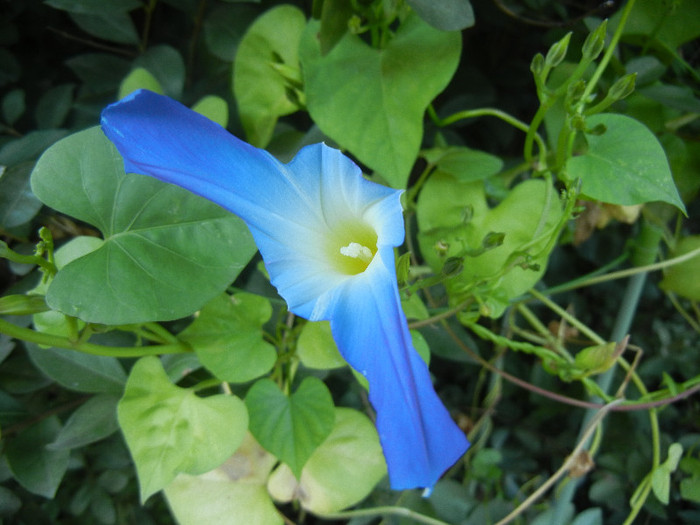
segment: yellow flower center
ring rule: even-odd
[[[354,275],[364,272],[372,260],[377,250],[377,236],[373,229],[364,223],[345,223],[334,230],[327,247],[329,260],[332,265],[338,272],[348,275]]]

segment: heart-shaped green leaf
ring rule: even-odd
[[[549,253],[554,244],[549,242],[556,233],[562,212],[556,191],[544,181],[535,179],[526,181],[514,187],[500,204],[492,209],[488,205],[483,182],[458,182],[453,176],[437,170],[422,188],[417,207],[417,215],[420,228],[419,240],[421,252],[435,272],[440,272],[448,258],[460,258],[463,262],[463,270],[445,282],[453,305],[464,301],[467,295],[477,295],[483,305],[482,312],[494,318],[502,314],[510,299],[524,293],[540,279],[545,270]],[[502,242],[484,249],[485,243],[491,233],[503,234]]]
[[[326,440],[316,449],[303,469],[300,480],[295,479],[287,465],[282,465],[273,472],[268,482],[268,490],[276,500],[287,502],[297,497],[303,507],[312,512],[322,514],[337,512],[362,500],[367,496],[386,473],[386,465],[376,430],[370,420],[362,414],[354,410],[346,408],[337,408],[334,429]]]
[[[283,521],[268,493],[265,486],[269,473],[278,460],[262,448],[249,432],[236,453],[218,468],[198,476],[181,474],[164,490],[170,507],[179,525],[200,525],[204,523],[210,524],[245,525],[257,524],[270,525],[282,525]]]
[[[335,419],[334,404],[330,393],[323,382],[313,377],[306,377],[296,391],[289,397],[284,394],[273,381],[266,379],[258,380],[251,388],[246,396],[245,401],[250,417],[250,431],[263,447],[288,465],[297,478],[301,475],[302,469],[311,455],[332,431]]]
[[[117,151],[97,127],[64,138],[44,153],[34,170],[31,181],[33,192],[48,206],[93,225],[102,232],[105,242],[96,250],[71,262],[59,271],[48,289],[47,302],[54,310],[92,322],[110,324],[123,324],[176,319],[189,315],[225,289],[236,277],[255,252],[256,248],[244,223],[225,210],[180,188],[140,175],[124,173],[122,160]]]
[[[238,397],[222,394],[204,398],[197,397],[194,391],[177,387],[170,382],[158,358],[150,356],[141,359],[134,365],[127,383],[125,393],[118,406],[118,419],[136,466],[140,484],[142,501],[169,484],[178,473],[201,474],[219,466],[237,450],[245,435],[249,423],[244,403]]]
[[[305,16],[301,10],[291,5],[281,5],[269,10],[261,16],[251,25],[241,41],[234,61],[233,80],[234,95],[238,105],[241,122],[245,130],[248,141],[258,147],[264,147],[269,143],[278,117],[293,113],[299,108],[299,104],[288,96],[288,79],[280,72],[279,67],[298,71],[298,44],[306,23]]]
[[[243,383],[259,377],[269,371],[275,363],[277,355],[273,346],[263,340],[261,327],[271,317],[272,309],[268,300],[260,296],[247,293],[240,293],[233,296],[224,294],[214,299],[201,310],[193,323],[179,335],[182,340],[190,343],[203,365],[221,380],[234,383]]]
[[[445,32],[434,29],[414,14],[404,21],[386,47],[379,49],[370,47],[357,35],[348,33],[323,57],[318,37],[319,22],[310,22],[303,36],[300,51],[308,109],[313,119],[324,132],[341,146],[351,151],[361,161],[378,172],[394,187],[405,187],[411,168],[417,157],[423,133],[423,116],[428,105],[448,84],[457,67],[461,48],[461,34],[454,32]]]
[[[567,174],[573,178],[580,178],[582,182],[581,192],[590,198],[612,204],[629,205],[640,204],[653,201],[663,201],[675,206],[685,213],[685,207],[677,191],[664,150],[654,134],[643,124],[627,116],[616,114],[598,114],[587,119],[586,123],[590,130],[601,125],[605,127],[605,133],[587,135],[588,149],[585,154],[570,158],[566,166]]]
[[[60,422],[56,416],[51,416],[25,429],[5,444],[5,454],[7,462],[15,478],[24,488],[33,493],[49,499],[53,498],[59,486],[68,465],[69,455],[69,450],[50,450],[46,446],[54,440],[61,427]]]

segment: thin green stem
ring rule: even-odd
[[[538,169],[543,169],[546,165],[547,150],[543,139],[536,132],[531,131],[532,125],[529,125],[502,111],[494,108],[481,108],[470,110],[463,110],[443,119],[439,118],[432,107],[428,107],[428,112],[432,119],[438,126],[443,127],[447,126],[460,120],[485,116],[489,116],[497,118],[526,133],[526,142],[529,134],[533,137],[529,140],[533,140],[538,144],[539,152]]]
[[[588,425],[581,438],[572,452],[557,471],[544,483],[515,509],[503,519],[499,521],[496,525],[504,525],[511,522],[520,515],[544,494],[551,487],[562,477],[567,473],[578,459],[579,454],[583,451],[591,436],[601,423],[603,419],[610,411],[615,406],[619,404],[622,400],[615,400],[598,410],[598,411]]]
[[[15,325],[0,318],[0,332],[17,339],[45,346],[63,348],[94,355],[108,356],[125,358],[130,357],[140,357],[148,355],[154,355],[191,352],[191,348],[183,342],[171,344],[137,347],[113,347],[75,340],[65,337],[43,333]]]
[[[430,525],[451,525],[443,521],[430,517],[426,516],[407,508],[401,507],[383,506],[385,507],[377,507],[369,509],[360,509],[342,512],[327,514],[316,514],[321,518],[328,520],[344,520],[348,518],[370,516],[384,516],[389,515],[398,516],[411,519],[415,522]]]
[[[635,3],[635,0],[628,0],[622,11],[619,23],[603,56],[586,86],[583,94],[581,98],[582,104],[588,99],[595,88],[600,78],[605,70],[613,55],[620,39],[630,13]]]

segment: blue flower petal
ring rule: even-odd
[[[413,347],[404,314],[401,309],[395,275],[393,248],[403,243],[404,231],[400,192],[365,180],[358,167],[338,151],[319,144],[303,148],[290,164],[282,164],[266,152],[242,142],[214,123],[167,97],[140,90],[103,110],[102,129],[124,157],[126,171],[145,174],[179,185],[232,211],[248,224],[273,282],[293,313],[312,320],[330,320],[334,337],[345,359],[368,379],[370,399],[377,413],[377,426],[387,461],[392,488],[432,487],[443,472],[464,453],[469,444],[433,390],[428,370]]]
[[[392,488],[397,490],[421,487],[431,489],[442,474],[466,452],[469,444],[464,434],[456,425],[434,391],[427,366],[413,348],[405,317],[401,309],[395,274],[393,253],[387,247],[377,254],[366,272],[347,282],[336,291],[332,308],[331,327],[334,338],[343,356],[351,366],[367,378],[369,385],[369,398],[376,411],[376,424],[386,459]]]

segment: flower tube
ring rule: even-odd
[[[395,489],[432,488],[442,474],[463,455],[469,445],[433,389],[428,369],[413,347],[398,291],[393,250],[405,240],[400,192],[364,179],[358,166],[338,151],[319,143],[303,148],[289,164],[280,163],[270,154],[237,139],[219,125],[164,96],[142,89],[107,107],[102,114],[102,129],[123,156],[127,172],[149,175],[184,188],[223,206],[247,222],[272,281],[292,313],[313,321],[328,320],[337,346],[347,363],[368,379],[370,401],[376,412],[376,425],[387,464],[391,486]]]

